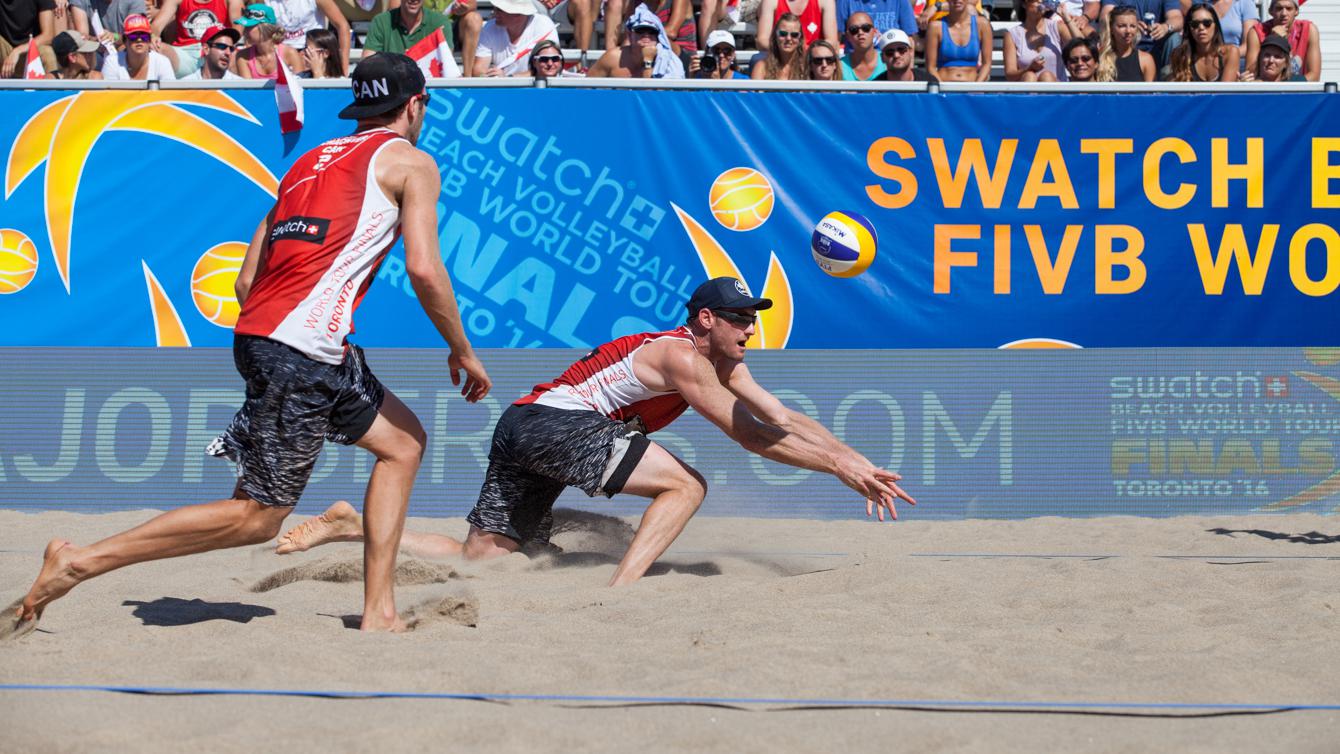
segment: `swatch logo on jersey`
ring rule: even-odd
[[[294,216],[275,223],[271,230],[271,241],[288,240],[296,240],[319,244],[325,241],[329,227],[330,221],[324,218]]]
[[[260,124],[253,115],[222,91],[175,91],[121,91],[83,92],[58,99],[35,113],[19,131],[8,156],[5,172],[5,198],[9,198],[38,168],[45,164],[44,206],[49,241],[56,268],[67,294],[72,293],[72,266],[75,207],[82,178],[94,147],[105,132],[128,131],[156,135],[192,148],[211,157],[240,174],[273,197],[279,185],[271,171],[245,147],[221,129],[183,106],[201,107]],[[146,262],[141,261],[158,345],[190,345],[175,307]]]

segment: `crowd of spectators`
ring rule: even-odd
[[[599,77],[867,81],[1096,81],[1100,82],[1319,81],[1321,69],[1320,30],[1300,16],[1300,0],[1271,0],[1268,18],[1260,18],[1255,0],[1014,0],[1010,22],[992,25],[1002,12],[975,0],[489,0],[483,10],[472,0],[0,0],[0,77],[23,77],[31,41],[49,77],[80,80],[277,78],[280,62],[299,77],[344,78],[355,61],[380,52],[437,52],[436,42],[453,49],[461,64],[444,75],[495,77]],[[743,24],[754,30],[753,50],[742,48],[733,32]],[[604,22],[603,49],[589,50],[598,19]],[[561,48],[560,28],[569,30],[572,52]]]

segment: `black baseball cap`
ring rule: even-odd
[[[358,63],[351,74],[354,102],[340,111],[338,116],[343,119],[358,119],[374,117],[392,111],[425,90],[425,78],[417,63],[407,56],[399,53],[379,53]]]
[[[1292,51],[1287,40],[1282,36],[1275,34],[1267,34],[1261,44],[1261,49],[1268,47],[1273,47],[1283,52],[1286,57],[1290,56]]]
[[[711,279],[697,287],[686,304],[690,316],[695,316],[701,309],[748,309],[763,310],[771,307],[774,303],[769,299],[749,295],[742,281],[734,277],[724,276]]]

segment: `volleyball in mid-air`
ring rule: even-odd
[[[773,187],[765,176],[753,168],[737,167],[723,172],[713,182],[709,192],[709,201],[712,215],[722,226],[735,231],[749,231],[761,226],[769,217],[773,209],[775,200]]]
[[[199,258],[192,272],[191,283],[192,298],[200,314],[211,323],[224,328],[232,328],[236,323],[240,310],[234,288],[248,244],[237,242],[225,242],[210,248]]]
[[[836,211],[825,215],[815,227],[811,240],[811,249],[814,260],[824,272],[835,277],[848,278],[858,276],[868,268],[875,258],[878,242],[875,228],[867,219],[857,213]]]
[[[38,257],[35,245],[22,231],[7,229],[0,229],[0,294],[16,293],[26,287],[34,278],[38,265]]]

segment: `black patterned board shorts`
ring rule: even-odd
[[[238,490],[259,502],[276,507],[295,507],[310,476],[325,439],[348,446],[358,441],[370,428],[384,400],[385,389],[368,368],[362,349],[350,344],[339,366],[313,360],[287,345],[261,337],[236,335],[234,342],[234,364],[246,383],[246,400],[226,430],[206,449],[208,454],[233,460],[238,466]]]
[[[500,534],[523,544],[548,542],[552,528],[552,506],[565,486],[577,487],[592,497],[602,494],[609,498],[621,491],[650,444],[647,437],[624,423],[594,411],[571,410],[533,404],[509,406],[496,425],[489,456],[490,462],[478,500],[466,521],[484,531]]]

